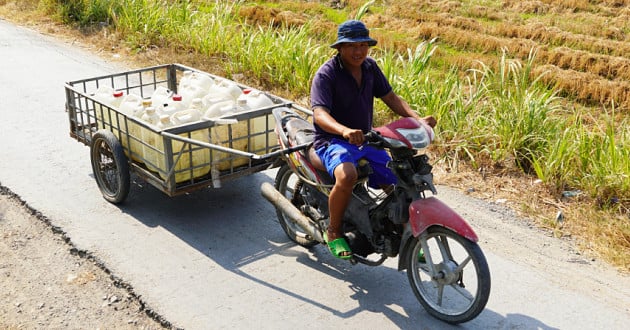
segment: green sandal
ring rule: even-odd
[[[340,259],[347,260],[352,258],[352,252],[349,247],[348,244],[344,238],[338,238],[332,241],[328,241],[327,233],[325,231],[324,235],[324,239],[330,251],[335,257]]]

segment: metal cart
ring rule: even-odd
[[[298,107],[290,101],[264,93],[273,101],[274,105],[226,115],[211,120],[205,119],[181,125],[160,129],[95,98],[96,91],[102,86],[108,86],[126,95],[133,94],[147,100],[160,85],[176,93],[184,72],[191,71],[206,75],[217,81],[226,79],[179,64],[167,64],[65,83],[66,105],[71,137],[90,147],[90,159],[95,179],[105,199],[116,204],[125,201],[130,189],[130,176],[132,172],[169,196],[173,196],[212,186],[219,187],[222,182],[278,166],[281,162],[281,153],[274,130],[275,126],[272,110],[279,107],[296,108],[308,113],[306,109]],[[243,90],[250,87],[231,81]]]

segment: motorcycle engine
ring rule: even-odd
[[[363,257],[365,257],[374,252],[372,246],[366,237],[362,234],[357,231],[353,231],[345,233],[345,237],[353,253]]]

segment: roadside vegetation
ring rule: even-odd
[[[432,114],[438,119],[438,141],[430,152],[438,166],[438,182],[459,186],[480,197],[510,201],[557,237],[574,236],[586,252],[599,256],[626,271],[630,270],[630,56],[630,0],[537,0],[435,1],[377,0],[275,1],[47,0],[0,0],[0,16],[35,23],[52,19],[108,52],[123,53],[144,65],[178,62],[252,85],[307,105],[311,78],[320,65],[335,53],[328,45],[336,38],[336,26],[346,19],[361,18],[380,43],[371,50],[398,93],[423,115]],[[392,118],[379,101],[377,109],[380,124]]]

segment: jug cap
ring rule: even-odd
[[[182,96],[178,94],[174,94],[172,98],[175,101],[182,101]]]

